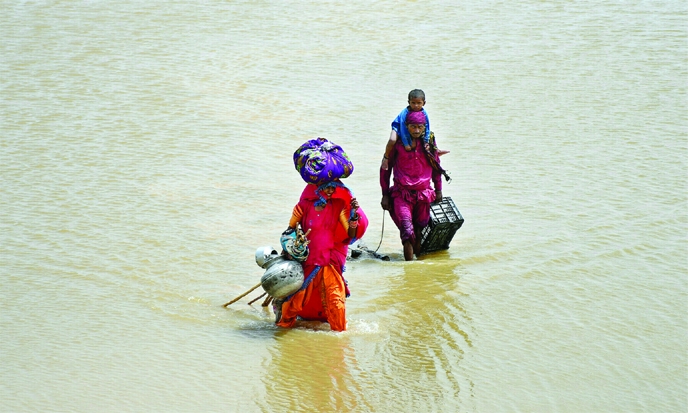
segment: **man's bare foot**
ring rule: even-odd
[[[417,237],[414,243],[413,244],[413,253],[417,256],[418,256],[420,252],[421,244],[420,237]]]
[[[404,257],[406,261],[412,261],[414,253],[413,248],[411,241],[405,241],[403,245],[404,249]]]

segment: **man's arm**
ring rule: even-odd
[[[435,202],[437,203],[441,202],[443,197],[442,190],[442,176],[441,172],[433,168],[432,177],[433,184],[435,191],[436,197]]]
[[[386,169],[380,169],[380,175],[379,180],[382,193],[382,197],[381,204],[383,210],[389,210],[390,206],[389,193],[391,177],[395,162],[396,158],[396,144],[390,153],[390,158],[388,164],[389,167]]]

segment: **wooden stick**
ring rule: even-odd
[[[261,298],[267,294],[267,292],[265,292],[259,296],[248,303],[248,305],[250,305],[254,302]]]
[[[297,235],[297,240],[299,244],[308,245],[310,242],[307,237],[311,231],[311,229],[310,227],[304,235],[302,232],[300,236]]]
[[[237,301],[250,293],[262,285],[259,283],[253,287],[246,292],[244,293],[232,300],[223,305],[225,308],[231,304]]]
[[[264,302],[263,302],[261,306],[263,307],[267,307],[273,299],[273,297],[272,296],[268,296]]]

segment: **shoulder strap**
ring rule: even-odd
[[[436,144],[434,132],[431,131],[429,134],[428,143],[424,147],[424,152],[428,161],[434,170],[438,171],[444,176],[447,183],[451,182],[448,172],[440,166],[439,156],[437,155],[438,151],[438,148]]]

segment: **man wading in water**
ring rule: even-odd
[[[447,174],[440,166],[438,151],[434,138],[434,134],[430,133],[429,143],[424,143],[426,116],[422,111],[408,112],[405,125],[411,138],[410,148],[405,148],[401,141],[397,140],[389,157],[389,169],[380,169],[380,183],[382,191],[382,198],[381,205],[384,210],[388,210],[399,231],[403,247],[405,260],[410,262],[420,251],[420,230],[428,225],[430,218],[430,203],[442,201],[442,174],[448,179]],[[393,184],[390,188],[390,179],[393,175]]]

